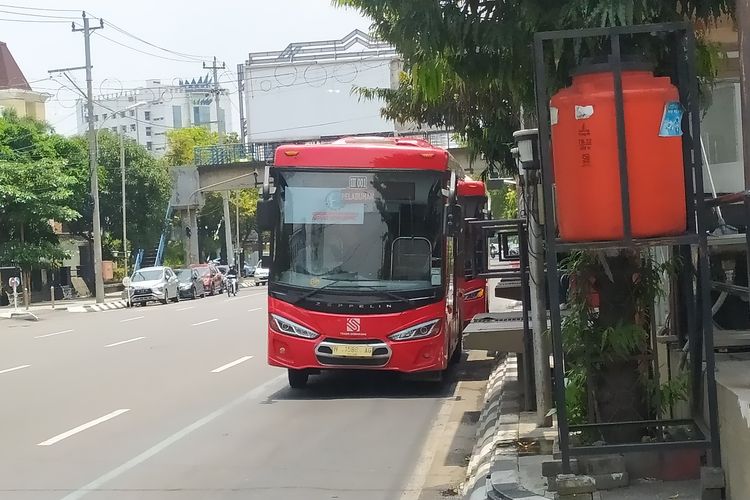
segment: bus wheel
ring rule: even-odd
[[[306,387],[308,381],[309,373],[304,370],[299,370],[288,368],[288,378],[289,386],[294,389],[302,389]]]

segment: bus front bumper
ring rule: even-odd
[[[371,339],[354,341],[332,338],[304,339],[278,333],[271,329],[268,338],[268,363],[273,366],[296,369],[365,369],[394,371],[404,373],[424,372],[444,370],[447,366],[443,334],[423,339],[396,342],[386,339]]]

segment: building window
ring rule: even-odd
[[[193,106],[193,121],[194,125],[205,125],[210,124],[210,106],[201,105],[199,106]]]
[[[145,133],[146,137],[151,137],[152,135],[152,127],[145,127]]]
[[[136,110],[130,110],[129,112],[129,116],[134,117],[136,112],[134,111]]]
[[[144,118],[146,121],[150,121],[151,119],[151,112],[149,111],[145,111],[144,114]]]
[[[106,120],[108,115],[105,113],[103,113],[102,116],[102,120]]]
[[[131,132],[135,132],[136,130],[136,124],[131,124],[130,126],[130,130]]]
[[[152,142],[148,141],[150,142],[146,142],[146,148],[148,151],[152,151],[152,146],[153,148]]]
[[[98,115],[94,115],[94,122],[98,122],[99,121],[99,117]]]
[[[740,142],[737,124],[737,111],[739,104],[735,84],[714,87],[712,94],[712,102],[702,121],[702,133],[706,154],[711,165],[731,163],[740,161]]]
[[[123,133],[123,134],[127,132],[127,127],[126,125],[122,125],[121,128],[121,133]]]
[[[173,127],[176,128],[182,128],[182,106],[172,106],[173,112]]]
[[[115,126],[113,127],[111,127],[111,129],[113,133],[117,133],[118,128]]]

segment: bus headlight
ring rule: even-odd
[[[485,293],[485,292],[484,288],[480,288],[478,289],[472,290],[464,294],[464,300],[471,300],[480,298],[484,297]]]
[[[398,332],[391,334],[388,338],[394,341],[399,341],[421,339],[435,335],[439,332],[440,324],[440,319],[434,320],[419,324]]]
[[[273,322],[272,327],[281,333],[293,336],[309,339],[314,339],[320,336],[319,334],[292,321],[274,314],[271,314],[271,318]]]

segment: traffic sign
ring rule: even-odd
[[[9,286],[13,288],[20,286],[20,278],[16,277],[11,277],[9,280]]]

